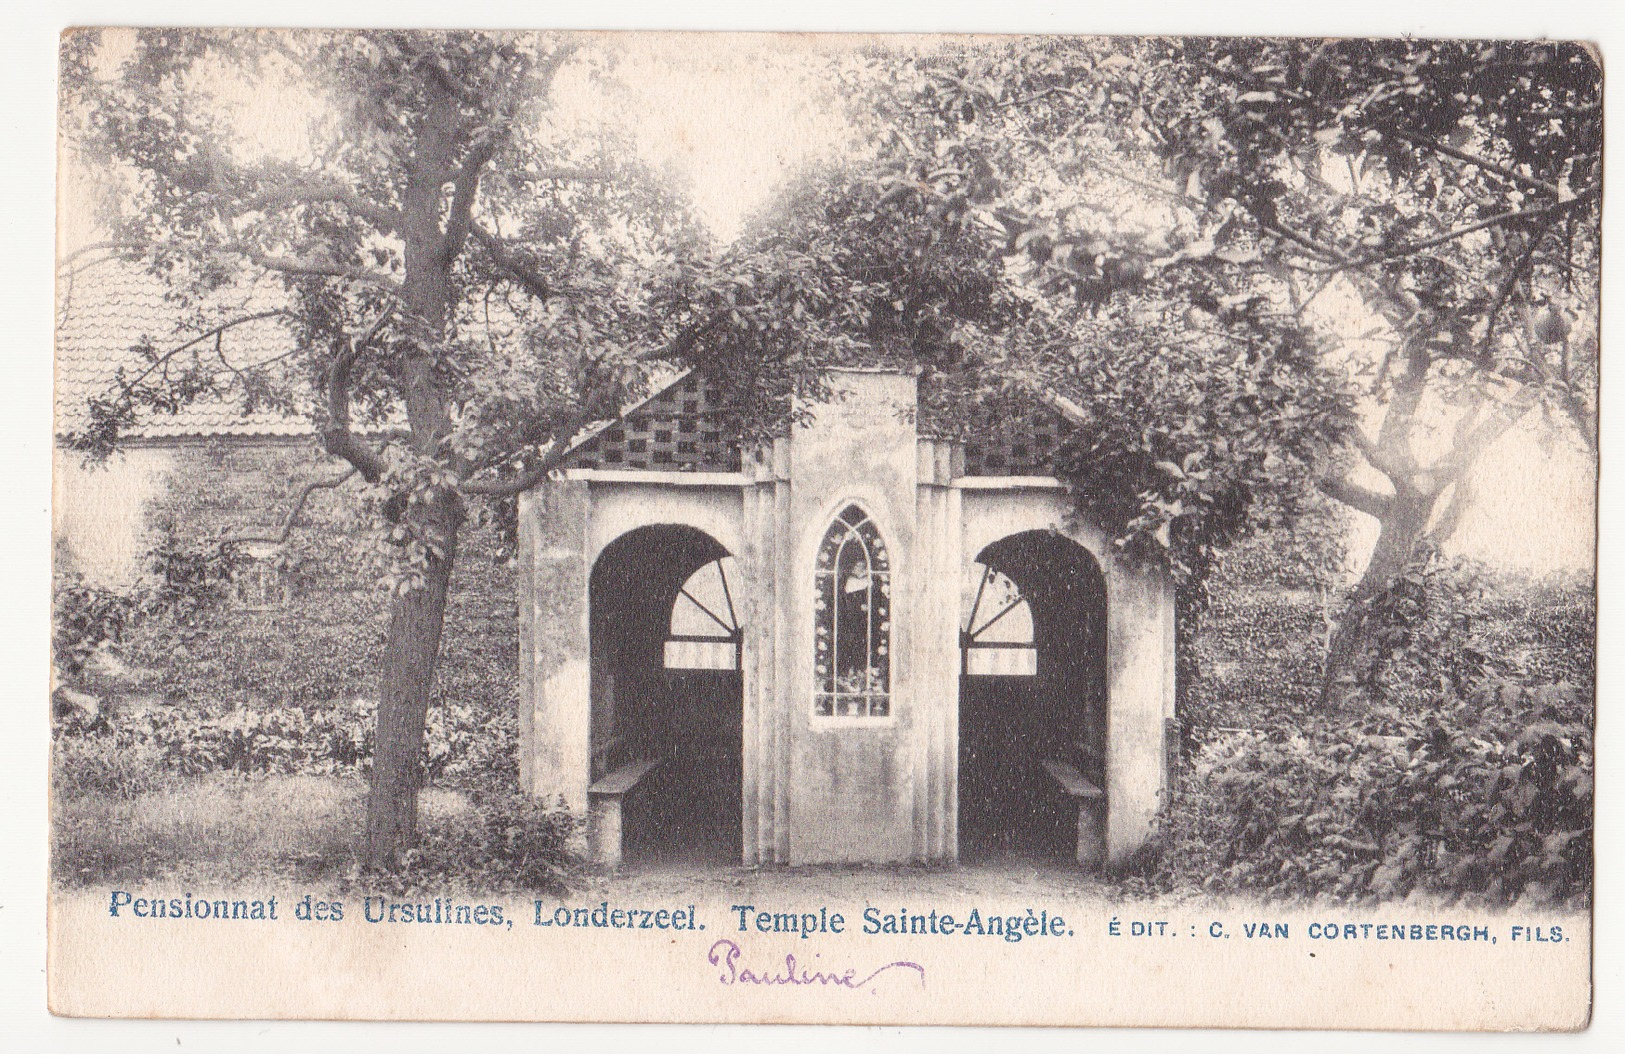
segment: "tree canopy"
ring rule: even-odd
[[[927,398],[953,407],[968,430],[1042,406],[1070,423],[1057,463],[1083,515],[1105,527],[1127,557],[1171,568],[1194,602],[1220,548],[1295,508],[1313,486],[1382,519],[1384,536],[1352,617],[1465,502],[1466,471],[1494,438],[1538,407],[1594,441],[1596,220],[1600,194],[1600,99],[1595,60],[1579,46],[1552,44],[1080,39],[950,43],[915,54],[875,47],[830,63],[863,139],[849,160],[803,173],[728,246],[715,245],[668,176],[639,162],[626,131],[557,106],[561,77],[590,92],[614,82],[615,50],[596,39],[537,33],[132,30],[70,33],[62,50],[63,136],[106,180],[105,238],[79,253],[116,255],[165,278],[191,333],[169,347],[145,347],[141,371],[122,374],[73,443],[105,453],[145,411],[222,393],[281,407],[311,406],[325,449],[369,485],[396,561],[366,849],[373,860],[390,859],[412,838],[418,760],[459,530],[547,477],[584,426],[612,415],[668,366],[699,366],[723,383],[745,436],[776,432],[829,363],[888,362],[920,369]],[[205,340],[266,314],[286,320],[294,348],[257,364],[232,364]],[[244,92],[281,98],[302,126],[267,151],[239,119]],[[272,285],[281,301],[237,316],[212,315],[218,290]],[[1356,427],[1360,399],[1382,409],[1374,436]]]
[[[685,270],[705,254],[704,237],[665,182],[635,163],[611,130],[570,128],[548,105],[557,76],[571,62],[603,77],[606,63],[573,40],[546,34],[144,31],[70,35],[64,45],[64,113],[78,147],[124,182],[111,199],[106,246],[165,276],[181,295],[271,275],[287,290],[286,316],[298,348],[281,360],[208,383],[285,391],[301,385],[318,396],[317,424],[325,447],[376,488],[397,568],[382,680],[367,846],[369,859],[388,860],[410,840],[415,822],[418,761],[457,538],[471,498],[511,496],[540,480],[572,435],[588,422],[613,413],[648,370],[645,361],[696,337]],[[298,156],[257,155],[228,102],[238,81],[308,107],[309,127]],[[166,361],[182,348],[151,351],[142,384],[112,395],[87,443],[105,446],[145,403],[203,391],[197,359],[172,376]],[[382,433],[357,430],[358,417],[396,428]]]
[[[1008,311],[993,266],[966,253],[921,210],[889,207],[862,167],[809,175],[732,247],[713,246],[669,182],[639,163],[616,129],[573,124],[549,102],[560,75],[607,82],[615,56],[578,39],[540,33],[140,31],[70,34],[63,46],[63,111],[69,144],[110,178],[105,239],[85,249],[135,261],[168,281],[193,333],[168,348],[145,348],[143,365],[92,406],[93,424],[72,442],[105,452],[142,413],[225,392],[293,406],[301,392],[315,396],[315,423],[326,448],[370,485],[396,559],[368,824],[368,858],[387,861],[411,839],[422,734],[459,530],[480,501],[504,500],[542,481],[585,425],[613,414],[663,366],[705,365],[727,386],[744,432],[770,431],[791,411],[790,395],[816,384],[816,366],[845,358],[944,355],[959,339],[931,319],[993,320]],[[264,363],[234,365],[198,342],[248,318],[204,318],[211,290],[273,281],[286,292],[286,305],[264,310],[286,319],[297,347]],[[264,154],[235,122],[231,94],[243,85],[302,104],[310,123],[295,152]]]
[[[1359,393],[1369,427],[1346,430],[1314,471],[1324,492],[1379,520],[1382,534],[1328,659],[1328,696],[1370,642],[1370,605],[1417,555],[1449,535],[1470,501],[1469,472],[1495,441],[1534,412],[1594,450],[1601,134],[1599,66],[1585,46],[1559,43],[1186,39],[1042,39],[945,50],[916,62],[892,151],[897,181],[934,198],[955,222],[983,226],[1022,262],[1037,286],[1106,317],[1147,296],[1184,306],[1187,336],[1220,324],[1285,328]]]

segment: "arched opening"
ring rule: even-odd
[[[729,553],[709,535],[685,525],[657,525],[633,530],[608,545],[595,563],[589,585],[591,670],[591,783],[617,786],[616,778],[632,776],[620,812],[622,854],[629,860],[736,862],[741,858],[742,697],[740,666],[743,639],[737,614],[736,573]]]
[[[1079,852],[1079,800],[1075,776],[1103,790],[1106,723],[1106,595],[1104,578],[1096,560],[1080,545],[1053,531],[1031,531],[1004,538],[984,548],[966,574],[961,609],[959,724],[959,842],[962,861],[1014,854],[1039,858],[1071,858]]]

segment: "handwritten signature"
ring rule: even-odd
[[[743,950],[731,940],[719,940],[710,947],[706,957],[711,965],[725,968],[719,979],[723,985],[786,985],[799,986],[818,985],[842,987],[855,990],[863,987],[887,971],[898,969],[909,969],[918,973],[921,986],[925,986],[925,970],[920,964],[907,961],[895,961],[882,965],[861,978],[857,969],[834,972],[808,969],[799,965],[793,953],[785,955],[783,969],[774,966],[770,971],[756,970],[740,965]]]

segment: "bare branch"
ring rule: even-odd
[[[1186,194],[1180,190],[1138,177],[1116,166],[1093,157],[1079,157],[1076,163],[1083,167],[1090,168],[1167,199],[1175,203],[1189,207],[1201,208],[1205,205],[1201,200]],[[1047,153],[1053,145],[1030,136],[1026,142]]]
[[[1532,394],[1523,393],[1514,401],[1497,404],[1491,413],[1468,434],[1458,447],[1459,456],[1455,461],[1466,469],[1534,407],[1535,402]]]
[[[308,347],[298,346],[287,351],[250,364],[241,369],[237,367],[228,360],[217,342],[214,352],[216,359],[234,375],[241,379],[245,379],[248,372],[260,370],[308,352]]]
[[[1509,401],[1496,401],[1480,418],[1480,410],[1486,401],[1482,400],[1458,423],[1450,456],[1431,468],[1431,472],[1447,480],[1460,480],[1494,443],[1516,424],[1536,404],[1530,389],[1525,389]]]
[[[1535,208],[1507,211],[1421,241],[1377,254],[1346,260],[1339,264],[1323,270],[1311,270],[1313,275],[1398,260],[1491,227],[1527,220],[1546,218],[1542,230],[1553,221],[1549,214],[1570,209],[1575,205],[1591,200],[1600,194],[1600,188],[1591,188],[1572,199]]]
[[[301,275],[316,275],[350,279],[394,293],[397,285],[392,281],[374,272],[328,260],[307,260],[265,253],[250,247],[233,245],[225,248],[228,252],[238,253],[254,264],[268,270]]]
[[[1301,320],[1303,316],[1312,305],[1331,285],[1335,276],[1327,275],[1322,277],[1313,290],[1307,297],[1300,297],[1295,283],[1290,283],[1289,288],[1296,303],[1293,312],[1294,317]]]
[[[359,335],[349,340],[330,365],[328,375],[328,424],[322,432],[324,446],[329,453],[344,459],[360,472],[369,483],[380,480],[388,466],[380,455],[350,430],[349,393],[350,375],[355,363],[380,332],[395,311],[396,303],[391,301],[382,311],[376,320]]]
[[[460,486],[463,492],[473,495],[512,496],[536,486],[561,465],[569,450],[568,441],[591,422],[591,418],[585,410],[589,402],[583,402],[580,408],[553,435],[553,444],[547,456],[527,470],[506,478],[466,481]],[[684,330],[666,346],[640,354],[637,359],[643,361],[679,360],[691,355],[700,342],[726,318],[728,314],[719,311]]]
[[[1511,182],[1542,191],[1555,197],[1562,197],[1562,191],[1558,186],[1539,178],[1519,172],[1478,156],[1470,154],[1428,137],[1421,136],[1391,125],[1379,124],[1374,127],[1377,132],[1394,137],[1408,143],[1477,167]]]
[[[582,407],[577,409],[554,434],[552,444],[546,456],[526,470],[508,477],[463,482],[460,488],[465,494],[498,497],[514,496],[535,487],[562,465],[570,451],[570,440],[589,424],[590,419]]]
[[[308,183],[297,182],[266,190],[242,201],[239,207],[244,212],[256,211],[261,212],[280,207],[323,202],[332,202],[342,205],[357,217],[368,221],[385,232],[397,232],[402,219],[398,211],[366,199],[349,188],[337,183],[312,182]]]
[[[117,250],[108,252],[103,256],[97,257],[86,260],[81,259],[70,265],[65,263],[58,268],[59,279],[66,280],[70,286],[73,279],[84,272],[109,262],[122,259],[122,254]]]
[[[131,240],[109,240],[89,243],[82,246],[58,260],[58,269],[64,269],[78,259],[90,253],[99,251],[136,250],[144,248],[147,243]]]
[[[1350,267],[1353,263],[1352,259],[1337,247],[1321,242],[1298,230],[1278,220],[1269,223],[1257,218],[1262,228],[1288,240],[1328,262],[1336,262],[1339,268]]]
[[[1379,519],[1387,516],[1392,504],[1392,497],[1383,494],[1343,478],[1332,477],[1321,480],[1318,485],[1322,492],[1331,498]]]
[[[563,182],[600,182],[612,179],[614,175],[612,170],[605,168],[556,167],[532,172],[511,172],[504,174],[504,178],[512,182],[526,184],[552,181]]]
[[[124,383],[123,388],[128,391],[139,385],[150,375],[180,353],[212,338],[217,338],[232,328],[255,321],[286,316],[289,312],[283,308],[242,315],[201,333],[156,357],[142,373],[135,378]]]
[[[1478,359],[1486,363],[1490,361],[1492,344],[1499,316],[1508,299],[1523,277],[1529,273],[1537,249],[1557,215],[1552,212],[1530,235],[1527,243],[1514,265],[1503,278],[1496,291],[1485,319],[1485,331],[1479,345]]]
[[[499,268],[511,276],[536,298],[544,301],[557,294],[550,282],[532,267],[517,257],[502,244],[502,240],[476,222],[471,222],[468,231],[481,245]]]
[[[337,488],[349,480],[359,471],[353,465],[350,469],[332,478],[314,481],[305,485],[298,494],[293,505],[284,518],[278,530],[273,534],[258,535],[252,534],[236,534],[227,538],[230,543],[254,543],[281,544],[286,542],[297,519],[303,510],[311,494],[318,490]]]
[[[665,346],[639,354],[636,359],[644,362],[680,360],[691,355],[703,339],[728,317],[727,312],[719,311],[702,321],[687,328]]]
[[[476,139],[466,153],[462,167],[452,179],[454,188],[445,235],[442,244],[442,258],[448,262],[455,259],[461,252],[472,225],[472,210],[483,170],[505,139],[505,133],[491,132]]]

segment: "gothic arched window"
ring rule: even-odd
[[[825,535],[817,555],[815,617],[815,715],[831,717],[887,717],[890,712],[891,590],[887,549],[875,526],[862,509],[853,504],[844,509]]]

